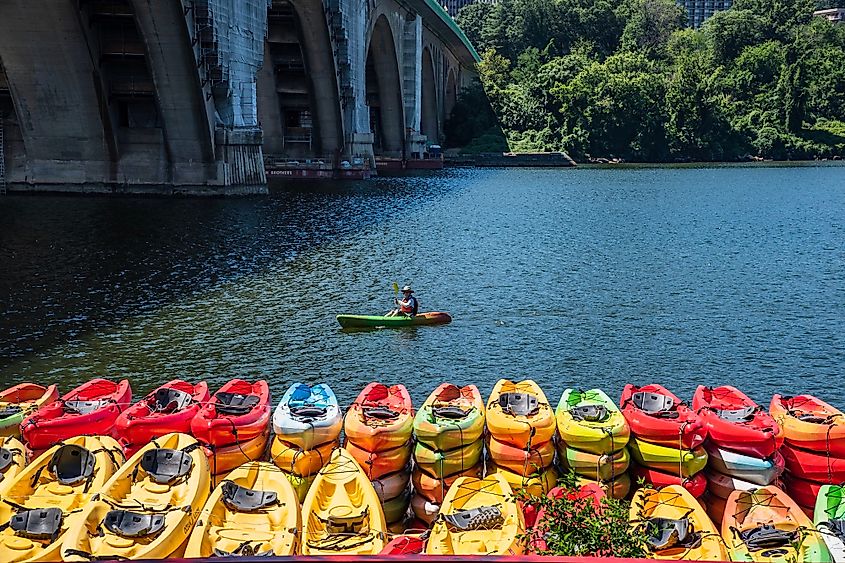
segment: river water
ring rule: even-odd
[[[207,379],[213,388],[232,377],[268,377],[276,399],[292,381],[329,382],[346,404],[371,380],[406,383],[417,404],[441,381],[478,384],[485,396],[499,377],[537,379],[554,404],[566,386],[601,387],[617,398],[625,383],[662,382],[687,399],[698,385],[734,384],[767,405],[772,393],[812,392],[845,409],[845,166],[752,167],[537,170],[450,170],[424,177],[384,178],[359,183],[304,183],[275,187],[270,197],[237,199],[118,198],[59,196],[8,196],[0,199],[0,377],[3,387],[20,381],[59,382],[63,391],[94,376],[130,379],[137,396],[172,378]],[[333,318],[338,312],[376,314],[392,306],[392,282],[413,284],[423,309],[451,311],[455,322],[446,326],[344,333]]]

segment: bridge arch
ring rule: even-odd
[[[26,160],[26,151],[12,90],[6,77],[2,59],[0,59],[0,127],[3,141],[0,145],[0,167],[3,171],[5,181],[9,182],[15,179],[20,179],[21,171],[25,170]]]
[[[439,144],[440,122],[438,108],[437,83],[434,69],[433,56],[429,48],[425,47],[422,52],[421,87],[421,133],[426,136],[430,144]]]
[[[264,134],[265,154],[292,158],[314,157],[332,159],[343,147],[343,130],[335,64],[329,30],[321,2],[312,0],[274,0],[268,12],[268,29],[263,66],[258,75],[257,93],[259,118]]]
[[[394,33],[386,16],[382,14],[376,19],[371,31],[366,58],[366,100],[370,114],[370,127],[373,134],[373,150],[375,155],[394,157],[400,157],[404,154],[405,125],[400,73]]]

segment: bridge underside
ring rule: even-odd
[[[458,90],[471,74],[473,61],[442,41],[443,23],[433,32],[417,11],[389,0],[378,0],[363,10],[356,0],[244,0],[237,11],[221,0],[74,0],[5,0],[0,3],[0,124],[3,134],[0,149],[7,184],[11,190],[189,193],[208,194],[265,192],[264,155],[274,160],[323,163],[330,171],[369,162],[376,156],[400,159],[420,154],[425,145],[438,143]],[[428,0],[410,0],[425,6]]]

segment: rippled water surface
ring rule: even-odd
[[[137,395],[170,378],[205,379],[216,385],[234,376],[267,376],[278,399],[290,381],[329,382],[346,403],[369,381],[404,382],[419,402],[441,381],[478,384],[485,395],[499,377],[535,378],[554,402],[566,386],[601,386],[617,398],[625,382],[662,382],[688,398],[698,384],[733,383],[766,404],[773,392],[811,392],[845,406],[845,167],[794,167],[449,171],[426,177],[383,179],[362,183],[304,184],[277,187],[269,198],[199,199],[6,196],[0,199],[0,378],[3,386],[26,380],[60,382],[64,390],[93,376],[130,377]],[[414,284],[424,309],[450,311],[456,320],[448,326],[342,333],[333,316],[340,312],[374,314],[390,308],[393,282]]]

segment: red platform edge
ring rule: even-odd
[[[299,556],[277,557],[238,557],[231,560],[240,563],[293,562],[299,563],[310,562],[332,562],[347,563],[381,561],[400,561],[410,563],[429,563],[454,561],[479,563],[484,562],[519,563],[594,563],[610,561],[614,563],[654,563],[654,559],[638,559],[603,557],[547,556],[530,555],[512,556],[447,556],[449,555],[381,555],[359,556],[342,555],[334,556]],[[138,563],[150,563],[164,561],[171,563],[219,563],[221,558],[196,558],[192,559],[134,560]]]

